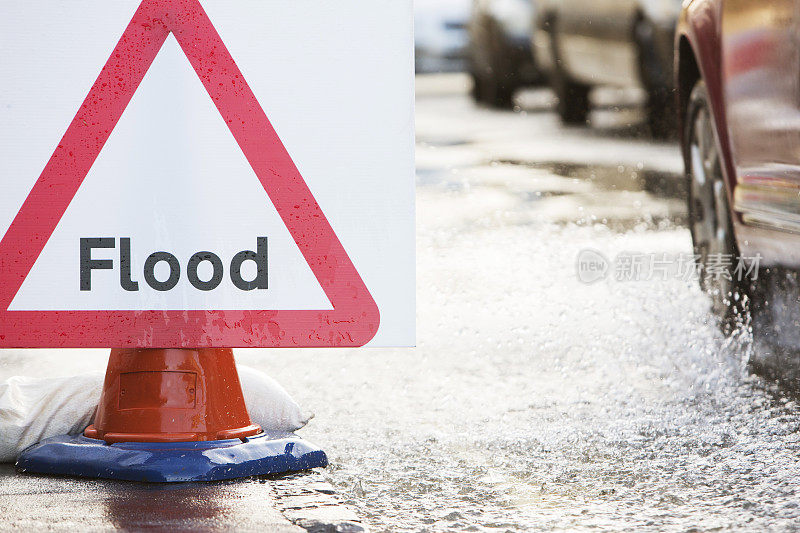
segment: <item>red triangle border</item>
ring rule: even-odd
[[[143,0],[23,205],[0,242],[0,347],[155,347],[297,347],[362,346],[375,336],[380,322],[379,311],[371,295],[225,45],[198,0]],[[9,311],[9,307],[170,33],[174,35],[222,116],[331,303],[334,310],[192,311]]]

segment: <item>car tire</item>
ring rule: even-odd
[[[551,50],[553,65],[550,77],[550,84],[558,99],[556,110],[562,122],[568,125],[586,125],[588,120],[591,107],[589,96],[591,87],[573,80],[565,70],[559,52],[556,34],[556,21],[551,19],[550,26]]]
[[[500,44],[502,40],[501,34],[498,29],[487,24],[488,38],[482,43],[475,43],[473,47],[483,47],[479,50],[473,50],[471,74],[473,81],[473,99],[477,103],[500,109],[509,109],[513,107],[514,99],[518,84],[509,71],[508,61],[505,55],[505,51]]]
[[[486,79],[483,91],[485,98],[484,102],[491,107],[499,109],[509,109],[513,107],[514,97],[516,90],[513,85],[504,83],[502,80],[492,79]]]
[[[663,62],[659,57],[655,37],[656,31],[653,23],[641,17],[634,26],[634,41],[637,47],[640,78],[642,84],[647,94],[645,109],[648,128],[652,136],[658,139],[675,138],[678,128],[675,95],[669,76],[665,76]]]
[[[475,103],[480,104],[485,103],[484,89],[482,81],[478,75],[473,71],[469,74],[472,80],[472,86],[470,94]]]
[[[676,137],[678,127],[676,118],[678,114],[676,109],[674,92],[670,89],[660,87],[648,89],[647,100],[645,106],[645,110],[647,121],[648,131],[653,138],[662,140]]]
[[[590,109],[590,102],[589,97],[590,87],[570,80],[567,76],[562,73],[556,73],[552,83],[552,87],[558,99],[557,112],[562,122],[568,125],[585,125],[588,120]]]
[[[494,79],[487,77],[483,77],[471,72],[472,84],[471,96],[476,103],[485,105],[499,109],[509,109],[513,107],[513,99],[515,92],[515,88],[501,83]]]
[[[689,223],[701,289],[710,296],[713,313],[717,316],[724,331],[728,333],[744,319],[747,288],[744,282],[738,280],[732,268],[728,269],[728,276],[716,274],[728,258],[734,265],[739,255],[736,243],[722,167],[723,163],[717,140],[717,136],[705,82],[701,79],[695,85],[690,95],[686,113],[683,153],[686,167]]]

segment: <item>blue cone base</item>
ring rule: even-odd
[[[266,432],[246,439],[168,443],[124,443],[108,444],[101,440],[90,439],[82,435],[66,435],[50,438],[28,448],[18,458],[16,468],[22,472],[113,479],[144,482],[171,482],[210,481],[298,471],[327,466],[328,462],[323,450],[291,433]]]

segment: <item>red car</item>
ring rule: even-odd
[[[800,266],[800,37],[800,0],[686,0],[683,8],[676,35],[676,72],[684,158],[689,186],[689,219],[696,259],[701,268],[709,268],[722,256],[760,258],[759,278],[742,284],[735,276],[702,276],[704,287],[712,296],[714,309],[724,318],[730,318],[744,295],[752,301],[751,310],[766,309],[772,303],[776,304],[767,314],[773,317],[780,307],[784,327],[798,321],[797,298],[786,288],[798,284],[795,272]]]

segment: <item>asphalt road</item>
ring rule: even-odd
[[[754,354],[745,330],[726,340],[719,332],[695,280],[684,278],[679,259],[692,252],[683,199],[682,166],[675,143],[656,143],[644,136],[636,94],[602,91],[589,128],[562,128],[552,111],[552,95],[543,89],[524,93],[515,112],[476,108],[468,98],[465,76],[419,76],[417,82],[417,349],[237,351],[238,361],[268,371],[317,416],[301,434],[325,447],[333,464],[318,475],[336,488],[339,497],[373,531],[667,530],[793,530],[800,519],[800,409],[792,392],[753,373],[747,363]],[[59,527],[58,516],[76,517],[83,507],[97,526],[168,527],[185,521],[189,526],[231,528],[290,527],[292,499],[281,505],[281,480],[255,480],[174,489],[178,497],[163,499],[166,515],[145,524],[124,521],[144,514],[138,502],[148,491],[140,486],[21,477],[0,469],[0,516],[9,524]],[[19,373],[60,375],[104,367],[104,352],[0,352],[0,378]],[[575,266],[588,249],[607,260],[608,270],[591,285],[580,280]],[[666,270],[629,271],[626,257],[669,259]]]

